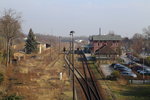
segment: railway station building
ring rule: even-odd
[[[97,56],[98,57],[100,57],[104,59],[112,59],[121,54],[121,41],[122,39],[120,35],[109,34],[107,35],[94,35],[89,37],[89,39],[91,47],[91,53]]]

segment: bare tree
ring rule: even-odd
[[[121,44],[122,42],[122,44],[125,48],[127,50],[131,49],[131,45],[132,43],[131,39],[127,38],[129,37],[124,37],[126,38],[123,38]]]
[[[150,40],[150,26],[147,27],[149,28],[144,28],[143,31],[146,39]]]
[[[144,43],[145,47],[145,52],[150,53],[150,26],[147,27],[149,28],[145,28],[144,27],[143,32],[145,36],[145,45]]]
[[[141,53],[142,51],[143,46],[144,42],[144,38],[142,34],[136,33],[135,33],[132,39],[132,47],[135,52],[136,50],[136,53]]]
[[[0,31],[1,35],[6,39],[6,50],[7,54],[6,61],[6,65],[7,67],[10,61],[10,54],[11,44],[12,42],[17,36],[20,32],[21,30],[21,23],[20,18],[21,18],[14,10],[10,9],[9,10],[5,10],[3,14],[0,18],[0,28],[1,26]]]

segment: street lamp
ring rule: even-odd
[[[72,58],[71,59],[73,67],[74,65],[74,40],[73,35],[75,32],[74,31],[70,31],[71,40],[70,45],[70,50],[72,54]]]
[[[73,49],[71,50],[72,54],[72,61],[73,73],[72,80],[73,78],[73,100],[75,100],[75,87],[74,82],[75,84],[74,77],[74,40],[73,35],[75,32],[74,31],[70,31],[71,41],[72,43],[72,47],[69,47]],[[71,46],[71,45],[70,44],[70,46]]]
[[[69,49],[69,59],[70,65],[69,65],[71,68],[71,49],[72,45],[71,47],[72,41],[71,43],[72,39],[71,36],[72,34],[70,32],[69,36],[70,34],[70,37],[69,46],[70,44]],[[69,77],[70,75],[70,68],[69,70]]]

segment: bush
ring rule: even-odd
[[[1,72],[0,74],[0,83],[3,82],[4,78],[3,74]]]
[[[120,72],[118,71],[114,71],[110,74],[113,75],[115,77],[119,78],[120,76]]]
[[[118,58],[116,59],[118,63],[124,63],[124,60],[120,58]]]
[[[146,61],[149,66],[150,64],[150,56],[146,58]]]
[[[6,96],[1,100],[22,100],[23,98],[21,96],[11,95],[10,96]]]
[[[112,80],[117,80],[120,76],[120,72],[118,71],[114,71],[110,74],[112,75],[107,76],[107,79]]]

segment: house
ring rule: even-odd
[[[120,54],[120,50],[121,40],[122,39],[120,35],[109,34],[107,35],[94,35],[89,37],[90,45],[92,45],[91,48],[91,52],[96,55],[102,55],[100,56],[108,59],[109,59],[113,58],[118,55]]]
[[[92,49],[92,52],[96,53],[94,52],[105,45],[109,45],[111,48],[115,49],[119,47],[121,42],[121,36],[119,35],[110,34],[106,35],[94,35],[89,37],[90,44],[94,47],[90,48]]]

